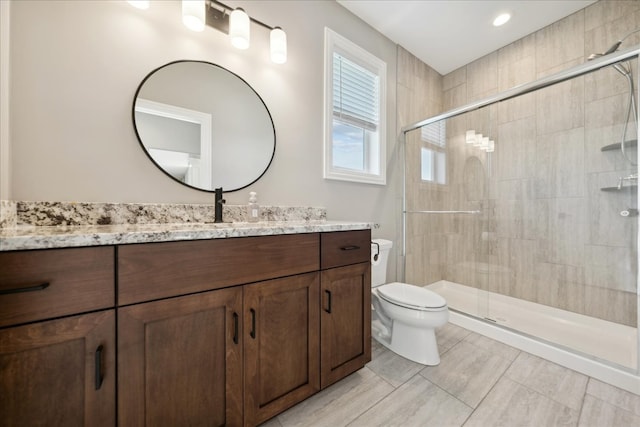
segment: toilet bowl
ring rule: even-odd
[[[371,248],[372,276],[372,336],[383,345],[401,356],[418,363],[428,365],[438,365],[440,360],[435,333],[435,329],[447,323],[449,314],[446,300],[435,292],[413,285],[397,282],[385,284],[387,263],[392,242],[384,239],[373,239]]]

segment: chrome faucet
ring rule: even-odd
[[[223,223],[223,204],[227,201],[221,197],[223,197],[223,191],[222,187],[215,189],[215,214],[214,223]]]

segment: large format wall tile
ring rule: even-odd
[[[536,70],[538,74],[578,58],[582,59],[584,48],[584,11],[579,11],[536,32]]]
[[[410,155],[407,176],[407,205],[414,209],[447,210],[481,210],[482,214],[472,219],[457,215],[443,215],[438,218],[412,218],[409,223],[407,277],[419,285],[443,279],[587,315],[632,325],[637,323],[634,295],[637,272],[637,219],[621,217],[620,212],[638,206],[637,198],[630,190],[602,192],[601,187],[616,187],[618,179],[636,171],[623,156],[620,150],[600,151],[603,146],[620,141],[626,117],[628,90],[625,77],[610,67],[594,73],[464,114],[447,121],[447,157],[448,181],[446,185],[426,185],[419,180],[419,140]],[[617,1],[601,0],[588,7],[448,74],[440,79],[442,112],[585,62],[589,54],[605,51],[616,41],[640,26],[640,1]],[[421,99],[399,101],[408,112],[401,113],[417,120],[427,118],[418,110],[435,106],[424,94],[434,90],[436,80],[420,69],[419,62],[407,60],[398,64],[419,77],[407,76],[402,82],[406,87],[398,96]],[[489,135],[495,140],[496,151],[489,155],[463,142],[466,129]],[[623,42],[622,49],[640,43],[639,32]],[[636,128],[631,122],[625,139],[637,139]],[[637,76],[638,60],[632,60],[633,75]],[[636,149],[627,148],[631,156],[636,156]]]
[[[535,92],[536,96],[536,106],[537,134],[538,136],[576,128],[584,126],[584,77],[579,77],[572,80],[549,87]]]

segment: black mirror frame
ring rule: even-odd
[[[144,152],[154,165],[166,175],[174,181],[189,188],[200,191],[211,193],[215,193],[215,188],[210,189],[206,189],[190,185],[176,178],[160,166],[152,157],[143,143],[137,128],[135,117],[135,108],[139,93],[147,80],[157,71],[173,64],[189,62],[190,63],[200,63],[209,65],[218,68],[231,74],[247,85],[255,94],[260,101],[264,106],[272,126],[273,132],[273,149],[271,157],[265,168],[257,178],[241,187],[230,189],[223,189],[224,192],[235,192],[246,188],[253,184],[263,177],[271,165],[275,156],[276,146],[276,131],[272,116],[266,104],[262,98],[253,87],[246,82],[242,77],[223,67],[207,61],[199,60],[185,60],[173,61],[158,67],[148,73],[138,86],[133,98],[132,111],[132,122],[137,139]]]

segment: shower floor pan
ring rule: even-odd
[[[557,345],[561,348],[577,351],[585,355],[613,363],[627,369],[636,370],[638,353],[638,332],[635,328],[543,305],[474,288],[448,281],[442,280],[425,287],[436,292],[445,298],[449,307],[454,310],[527,335]],[[456,324],[456,316],[451,316],[452,323]]]

